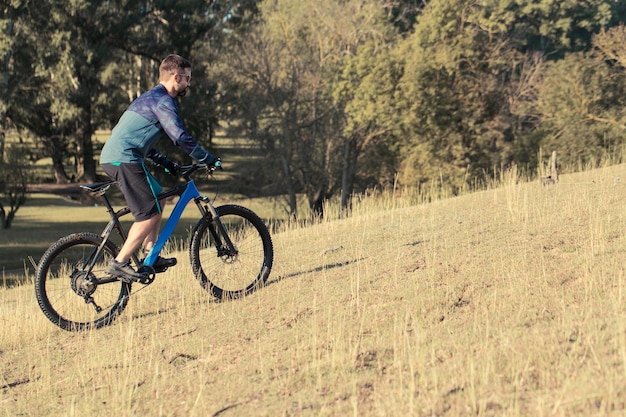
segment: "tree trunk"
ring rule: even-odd
[[[0,228],[5,229],[9,228],[4,226],[7,224],[6,223],[6,212],[1,202],[0,203]]]
[[[2,101],[0,113],[0,165],[2,165],[4,158],[5,142],[7,125],[6,118],[6,114],[8,103],[8,95],[7,91],[9,87],[9,69],[12,52],[10,50],[5,54],[4,61],[4,74],[2,88]],[[10,38],[13,34],[13,20],[8,20],[6,28],[6,33]]]
[[[77,178],[89,182],[96,182],[96,166],[94,158],[93,145],[92,139],[93,131],[91,123],[91,107],[89,104],[86,109],[83,109],[79,124],[77,131],[77,138],[79,142],[79,148],[77,153],[79,166],[77,168],[81,175],[77,175]]]
[[[22,184],[15,184],[14,188],[10,188],[4,192],[4,196],[9,200],[8,204],[9,208],[8,212],[3,204],[0,202],[0,226],[4,229],[9,229],[18,210],[26,201],[26,183],[25,178],[20,176],[19,180]]]
[[[59,135],[43,138],[42,142],[45,149],[52,159],[52,164],[55,181],[55,183],[60,184],[70,183],[70,179],[64,167],[64,159],[67,153],[67,146],[64,138]]]
[[[9,229],[15,216],[15,211],[10,211],[6,217],[3,226],[4,229]]]
[[[324,201],[324,194],[323,192],[324,186],[320,185],[313,195],[309,196],[309,206],[313,217],[317,219],[322,219],[324,215],[323,203]]]
[[[292,220],[297,218],[297,200],[290,168],[287,159],[281,154],[281,161],[283,166],[283,170],[285,181],[287,188],[287,192],[289,208],[289,216]]]
[[[341,209],[344,214],[349,210],[351,203],[351,198],[354,188],[354,176],[357,157],[357,152],[356,139],[354,138],[345,140],[342,176],[341,197]]]
[[[6,137],[4,129],[4,122],[2,122],[2,126],[0,126],[0,167],[3,163],[4,159],[5,137]],[[4,116],[2,119],[4,120]]]
[[[53,156],[53,170],[56,184],[65,184],[70,182],[70,179],[67,174],[64,167],[62,160],[60,161],[56,160]]]

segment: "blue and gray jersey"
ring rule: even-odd
[[[178,105],[175,99],[169,95],[165,87],[161,84],[143,94],[135,100],[131,104],[123,114],[103,147],[100,157],[100,163],[116,164],[121,163],[143,163],[144,159],[153,148],[163,132],[177,145],[193,158],[199,161],[210,163],[215,157],[200,147],[184,127],[178,113]]]

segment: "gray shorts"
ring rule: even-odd
[[[162,212],[161,205],[157,197],[162,190],[162,187],[146,168],[144,164],[130,163],[122,163],[118,164],[102,164],[102,168],[111,179],[116,181],[136,222],[147,220]]]

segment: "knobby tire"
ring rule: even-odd
[[[204,216],[198,223],[194,229],[190,248],[190,258],[194,273],[204,289],[208,291],[217,299],[235,299],[249,294],[265,284],[271,271],[273,260],[273,247],[270,234],[262,219],[249,209],[236,205],[225,205],[216,208],[219,218],[236,249],[236,253],[227,253],[226,244],[227,240],[223,235],[217,222],[212,219],[210,215]]]
[[[118,253],[118,249],[111,241],[107,241],[93,269],[89,273],[82,272],[83,266],[90,261],[102,241],[102,237],[92,233],[75,233],[59,239],[45,252],[39,262],[35,280],[35,291],[39,306],[50,321],[64,330],[75,331],[101,327],[111,324],[127,305],[131,285],[120,281],[109,282],[94,286],[89,283],[93,280],[110,279],[104,270],[108,264]],[[89,295],[102,311],[97,311],[92,303],[87,302],[85,292],[94,291]]]

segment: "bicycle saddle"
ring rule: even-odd
[[[107,182],[102,182],[90,184],[84,184],[80,185],[80,187],[91,192],[97,193],[106,191],[111,185],[115,183],[115,181],[105,181]]]

